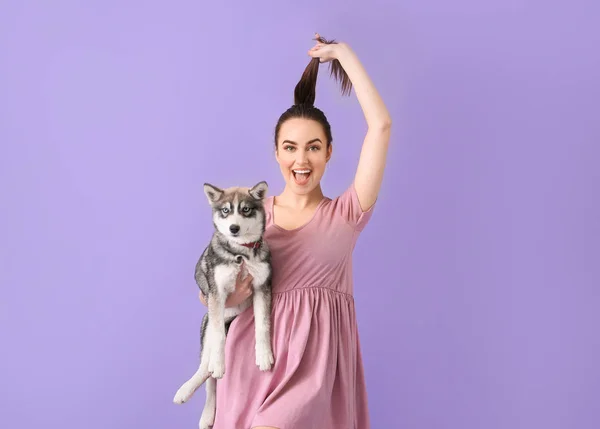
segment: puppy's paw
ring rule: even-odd
[[[182,404],[188,401],[192,396],[196,390],[192,384],[185,382],[179,389],[174,396],[173,401],[176,404]]]
[[[209,429],[214,425],[215,413],[215,408],[210,406],[210,404],[207,404],[204,409],[201,416],[199,424],[199,429]]]
[[[271,369],[274,363],[274,357],[271,348],[267,345],[259,345],[256,349],[256,363],[261,371],[267,371]]]
[[[214,379],[219,379],[223,377],[225,373],[225,363],[223,357],[212,357],[208,367],[208,371]]]

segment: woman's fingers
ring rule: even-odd
[[[251,288],[251,286],[253,278],[249,273],[246,278],[245,278],[243,282],[243,286],[247,288]]]

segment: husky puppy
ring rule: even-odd
[[[221,189],[209,184],[204,184],[204,191],[212,208],[215,231],[209,244],[201,255],[195,270],[195,280],[203,294],[207,297],[208,310],[202,321],[200,339],[201,344],[200,363],[198,370],[177,392],[173,400],[176,404],[182,404],[189,400],[196,390],[206,381],[206,400],[200,423],[200,429],[212,427],[216,409],[216,379],[222,378],[225,372],[225,339],[230,324],[238,314],[253,305],[255,321],[256,352],[256,363],[261,371],[270,370],[274,362],[271,344],[271,281],[272,275],[270,250],[263,238],[265,229],[266,217],[263,203],[268,188],[267,183],[263,181],[250,188],[235,188]],[[234,308],[225,308],[225,302],[229,294],[234,291],[238,274],[243,263],[247,272],[253,276],[253,294],[245,302]]]

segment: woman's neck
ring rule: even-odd
[[[323,198],[323,193],[319,184],[317,187],[307,194],[298,194],[292,191],[286,186],[280,195],[276,197],[277,204],[279,205],[286,206],[294,210],[303,210],[310,207],[313,207],[319,204]]]

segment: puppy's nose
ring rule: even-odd
[[[229,228],[231,233],[235,234],[239,232],[240,228],[238,225],[230,225],[230,227]]]

